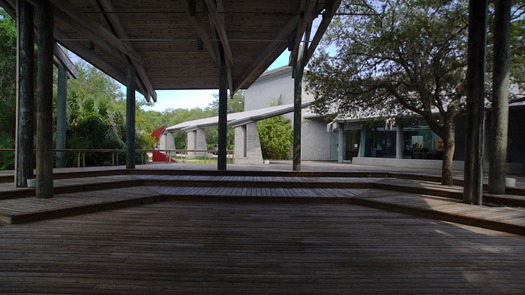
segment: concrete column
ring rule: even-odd
[[[491,138],[489,146],[489,179],[488,192],[495,194],[505,194],[505,188],[508,130],[508,116],[509,76],[509,50],[510,28],[511,0],[500,0],[495,2],[494,46],[493,67],[493,94],[490,130]]]
[[[136,88],[136,73],[135,68],[131,62],[129,62],[127,70],[127,76],[126,105],[126,168],[131,169],[135,169],[135,151],[136,147],[135,138],[135,120],[136,96],[135,92]]]
[[[344,123],[339,123],[338,121],[338,162],[341,163],[344,161],[345,146],[344,135]]]
[[[24,0],[17,0],[17,90],[16,95],[17,103],[16,108],[17,108],[15,156],[15,187],[27,187],[27,178],[33,178],[33,173],[34,165],[33,161],[34,133],[34,107],[34,27],[33,19],[34,13],[33,6]]]
[[[404,145],[403,126],[400,124],[397,125],[396,136],[396,159],[402,159],[403,157]]]
[[[187,131],[187,150],[195,150],[196,148],[196,130],[191,130],[193,131]],[[188,156],[191,157],[195,157],[195,153],[193,152],[188,152]]]
[[[227,169],[227,100],[228,78],[226,66],[226,62],[224,54],[224,50],[221,43],[219,43],[219,53],[220,57],[219,72],[219,99],[218,122],[218,160],[217,165],[217,169],[223,171]]]
[[[38,83],[36,104],[37,108],[37,116],[36,129],[37,135],[36,158],[36,196],[40,198],[49,198],[53,196],[53,96],[53,46],[54,42],[53,35],[53,5],[47,1],[38,1],[37,10],[38,35],[37,39],[38,47],[38,66],[37,79]]]
[[[234,157],[237,164],[238,159],[241,159],[246,157],[247,156],[246,145],[247,138],[246,129],[246,125],[243,125],[239,126],[235,126],[234,129],[235,136],[234,145]]]
[[[66,121],[67,93],[67,72],[64,65],[60,64],[58,68],[58,74],[57,97],[57,106],[56,115],[57,119],[56,126],[56,149],[66,149],[66,128],[67,130]],[[59,168],[66,167],[66,152],[56,152],[56,167]]]
[[[190,151],[191,150],[207,150],[207,145],[205,137],[205,134],[203,129],[194,129],[196,130],[187,131],[187,148],[190,152],[188,152],[188,156],[190,157],[205,156],[205,152],[194,152]]]
[[[361,128],[360,141],[358,153],[359,158],[360,157],[365,157],[366,135],[366,128],[364,124],[363,124]]]
[[[238,126],[235,127],[235,151],[234,155],[236,164],[240,164],[257,165],[263,164],[263,160],[257,123],[253,122],[246,125]]]
[[[302,80],[303,76],[304,68],[302,64],[302,58],[300,55],[295,66],[294,83],[294,103],[293,126],[293,171],[301,171],[301,134],[302,112],[301,103],[302,105]]]
[[[195,145],[196,143],[195,149],[200,150],[207,150],[207,141],[206,143],[205,133],[203,129],[198,129],[196,130]],[[202,157],[205,156],[206,152],[199,152],[194,156],[198,156]]]
[[[481,205],[482,200],[482,186],[483,170],[482,166],[483,162],[482,156],[483,142],[483,126],[484,108],[485,88],[486,42],[487,18],[487,0],[469,0],[468,54],[467,61],[468,65],[467,74],[467,139],[466,154],[464,170],[464,194],[463,198],[465,203]]]

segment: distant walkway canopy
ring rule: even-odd
[[[234,127],[251,123],[254,123],[269,118],[293,112],[294,108],[294,104],[287,104],[248,111],[233,113],[227,115],[227,124]],[[218,125],[218,116],[189,121],[188,121],[166,128],[166,131],[170,132],[179,131],[191,131]],[[313,102],[306,102],[301,105],[301,108],[306,108]]]

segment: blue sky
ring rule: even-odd
[[[157,101],[152,107],[143,107],[144,110],[153,110],[162,112],[167,109],[171,108],[175,109],[180,108],[190,109],[199,107],[200,108],[205,108],[215,99],[212,95],[218,93],[218,89],[212,89],[210,90],[163,90],[157,91]],[[270,65],[269,70],[283,66],[288,64],[290,51],[286,50]]]

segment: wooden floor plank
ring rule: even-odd
[[[171,201],[131,208],[26,224],[0,227],[0,293],[59,293],[106,294],[111,293],[144,294],[376,294],[522,294],[525,289],[525,237],[393,213],[352,205],[218,202]]]

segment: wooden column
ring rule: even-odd
[[[338,122],[338,161],[339,163],[343,163],[344,159],[345,148],[344,135],[344,123]]]
[[[34,165],[33,161],[34,133],[34,42],[34,26],[33,19],[34,13],[33,6],[23,0],[17,1],[17,90],[16,94],[17,98],[16,128],[15,163],[15,187],[27,187],[27,178],[33,178],[33,173]]]
[[[295,66],[294,81],[294,103],[293,126],[293,171],[301,171],[301,124],[302,118],[301,114],[302,110],[301,106],[302,100],[302,80],[304,68],[302,64],[302,58],[300,55]]]
[[[67,95],[67,72],[64,65],[60,64],[58,68],[57,94],[56,123],[56,149],[66,149],[66,117]],[[56,167],[59,168],[66,167],[66,152],[56,152]]]
[[[37,7],[37,12],[38,34],[37,38],[38,48],[38,68],[37,77],[38,83],[36,104],[37,106],[37,114],[36,131],[37,135],[36,158],[36,196],[42,198],[48,198],[53,196],[53,91],[53,46],[54,42],[53,33],[53,5],[46,0],[39,0]]]
[[[474,204],[481,204],[482,200],[482,187],[483,169],[482,165],[484,109],[485,89],[486,40],[487,18],[487,0],[469,0],[469,7],[468,51],[467,90],[467,133],[466,154],[464,170],[464,194],[463,198],[465,203]]]
[[[127,68],[127,81],[126,104],[126,168],[131,169],[135,169],[135,123],[136,119],[135,115],[136,101],[136,96],[135,92],[136,88],[136,72],[135,68],[130,61]]]
[[[493,68],[493,94],[490,127],[489,160],[489,179],[488,192],[495,194],[505,194],[506,163],[507,157],[508,116],[509,76],[509,50],[510,28],[511,0],[500,0],[495,2],[494,45]]]
[[[219,99],[218,122],[218,170],[223,171],[227,169],[227,98],[228,80],[225,57],[223,47],[219,42],[219,53],[220,57],[219,70]]]

